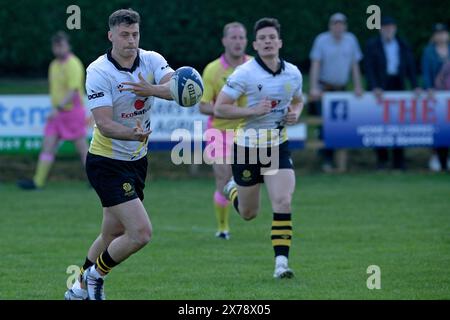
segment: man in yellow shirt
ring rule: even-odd
[[[228,76],[234,71],[236,67],[250,59],[245,53],[247,42],[246,30],[243,24],[235,21],[224,26],[222,42],[225,50],[221,56],[207,65],[203,73],[204,87],[204,93],[200,105],[200,111],[204,114],[209,115],[208,126],[206,133],[206,138],[209,150],[213,150],[208,155],[212,161],[216,185],[216,189],[214,195],[214,205],[218,226],[218,230],[216,236],[223,239],[229,239],[229,203],[222,193],[223,188],[231,177],[231,167],[227,159],[232,155],[233,137],[232,130],[236,129],[241,119],[222,119],[214,117],[214,113],[213,106],[217,97],[226,81]],[[212,129],[217,129],[221,131],[221,139],[218,140]],[[236,103],[243,106],[245,98]]]
[[[48,117],[44,132],[43,146],[39,158],[35,174],[33,179],[20,180],[17,185],[23,189],[30,190],[39,189],[44,187],[47,177],[54,160],[60,141],[65,140],[73,141],[84,166],[88,148],[86,138],[86,120],[85,109],[83,105],[84,80],[85,74],[84,67],[80,60],[71,52],[68,36],[63,32],[60,31],[52,37],[52,50],[55,58],[51,63],[49,69],[49,85],[52,107],[52,109]]]

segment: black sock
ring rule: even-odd
[[[96,264],[96,268],[106,274],[108,274],[111,270],[111,269],[117,265],[119,264],[113,260],[106,249],[97,259]]]
[[[239,213],[238,200],[238,194],[237,189],[235,186],[230,192],[230,201],[232,202],[233,206],[238,213]]]
[[[82,277],[85,271],[86,270],[93,265],[95,264],[86,257],[84,265],[80,268],[80,282],[81,282]]]

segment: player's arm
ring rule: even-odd
[[[210,103],[200,102],[199,107],[199,109],[202,114],[209,115],[214,115],[214,109],[213,104]]]
[[[310,97],[312,101],[315,100],[319,99],[321,95],[321,92],[319,84],[319,75],[321,66],[319,60],[312,60],[310,70]]]
[[[235,106],[234,104],[236,100],[231,97],[227,94],[225,92],[221,91],[218,97],[214,106],[214,116],[219,118],[234,119],[251,117],[252,116],[263,115],[271,112],[271,106],[270,102],[267,98],[261,101],[256,107],[250,108],[243,108]]]
[[[302,98],[296,97],[294,96],[289,107],[288,108],[288,112],[285,117],[285,123],[288,125],[292,125],[296,124],[300,116],[304,106]]]
[[[122,91],[130,91],[139,96],[144,97],[148,97],[152,96],[168,100],[173,100],[172,95],[171,97],[169,83],[170,79],[173,74],[173,72],[167,74],[163,77],[158,85],[152,84],[145,80],[140,72],[138,76],[140,81],[138,82],[124,82],[121,84],[128,86],[128,87],[122,89]]]
[[[123,125],[113,120],[113,111],[112,107],[105,106],[103,107],[99,107],[92,109],[92,113],[97,127],[100,131],[102,135],[108,138],[116,139],[121,140],[142,141],[146,141],[152,130],[144,131],[139,120],[137,120],[135,128],[130,128]]]
[[[211,63],[205,69],[202,76],[204,85],[204,89],[202,98],[199,105],[199,111],[203,114],[211,116],[214,116],[214,99],[216,94],[214,89],[214,85],[217,81],[216,76],[212,76],[215,74],[211,68]]]
[[[78,90],[76,89],[72,89],[74,90],[69,90],[67,93],[58,105],[55,106],[59,111],[64,110],[64,106],[70,102],[75,98],[78,93]]]
[[[64,110],[64,106],[68,103],[74,99],[77,94],[78,90],[70,90],[64,97],[59,104],[55,104],[54,107],[51,112],[48,116],[48,119],[51,119],[55,117],[59,112]]]

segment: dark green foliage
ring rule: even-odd
[[[54,32],[61,29],[68,31],[72,39],[74,51],[87,66],[91,62],[110,46],[106,36],[108,15],[117,9],[131,7],[141,13],[142,20],[141,31],[142,31],[141,48],[153,49],[164,55],[174,67],[190,65],[202,70],[205,65],[221,53],[222,47],[220,40],[223,24],[236,20],[243,22],[249,28],[249,41],[253,40],[252,28],[255,21],[264,16],[273,16],[279,19],[282,25],[282,36],[284,41],[283,56],[300,66],[303,71],[307,71],[309,52],[314,38],[317,34],[326,30],[329,16],[336,11],[341,11],[348,16],[350,31],[354,32],[363,46],[368,38],[378,32],[366,29],[366,8],[373,3],[379,5],[383,12],[393,16],[398,20],[400,34],[406,37],[413,47],[417,60],[429,38],[432,24],[437,21],[449,22],[450,3],[439,0],[402,0],[376,1],[370,0],[340,1],[326,0],[322,1],[290,0],[269,1],[253,0],[244,1],[240,0],[216,1],[200,0],[143,1],[135,0],[131,1],[117,0],[104,1],[78,0],[42,0],[38,1],[26,0],[0,0],[0,64],[1,76],[45,76],[51,56],[49,39]],[[81,30],[66,30],[66,21],[69,16],[65,9],[72,4],[77,4],[81,9]],[[248,52],[252,53],[250,41]]]

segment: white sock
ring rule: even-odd
[[[287,266],[288,264],[288,258],[286,256],[280,255],[278,256],[276,256],[276,260],[275,261],[276,265],[283,265]]]

